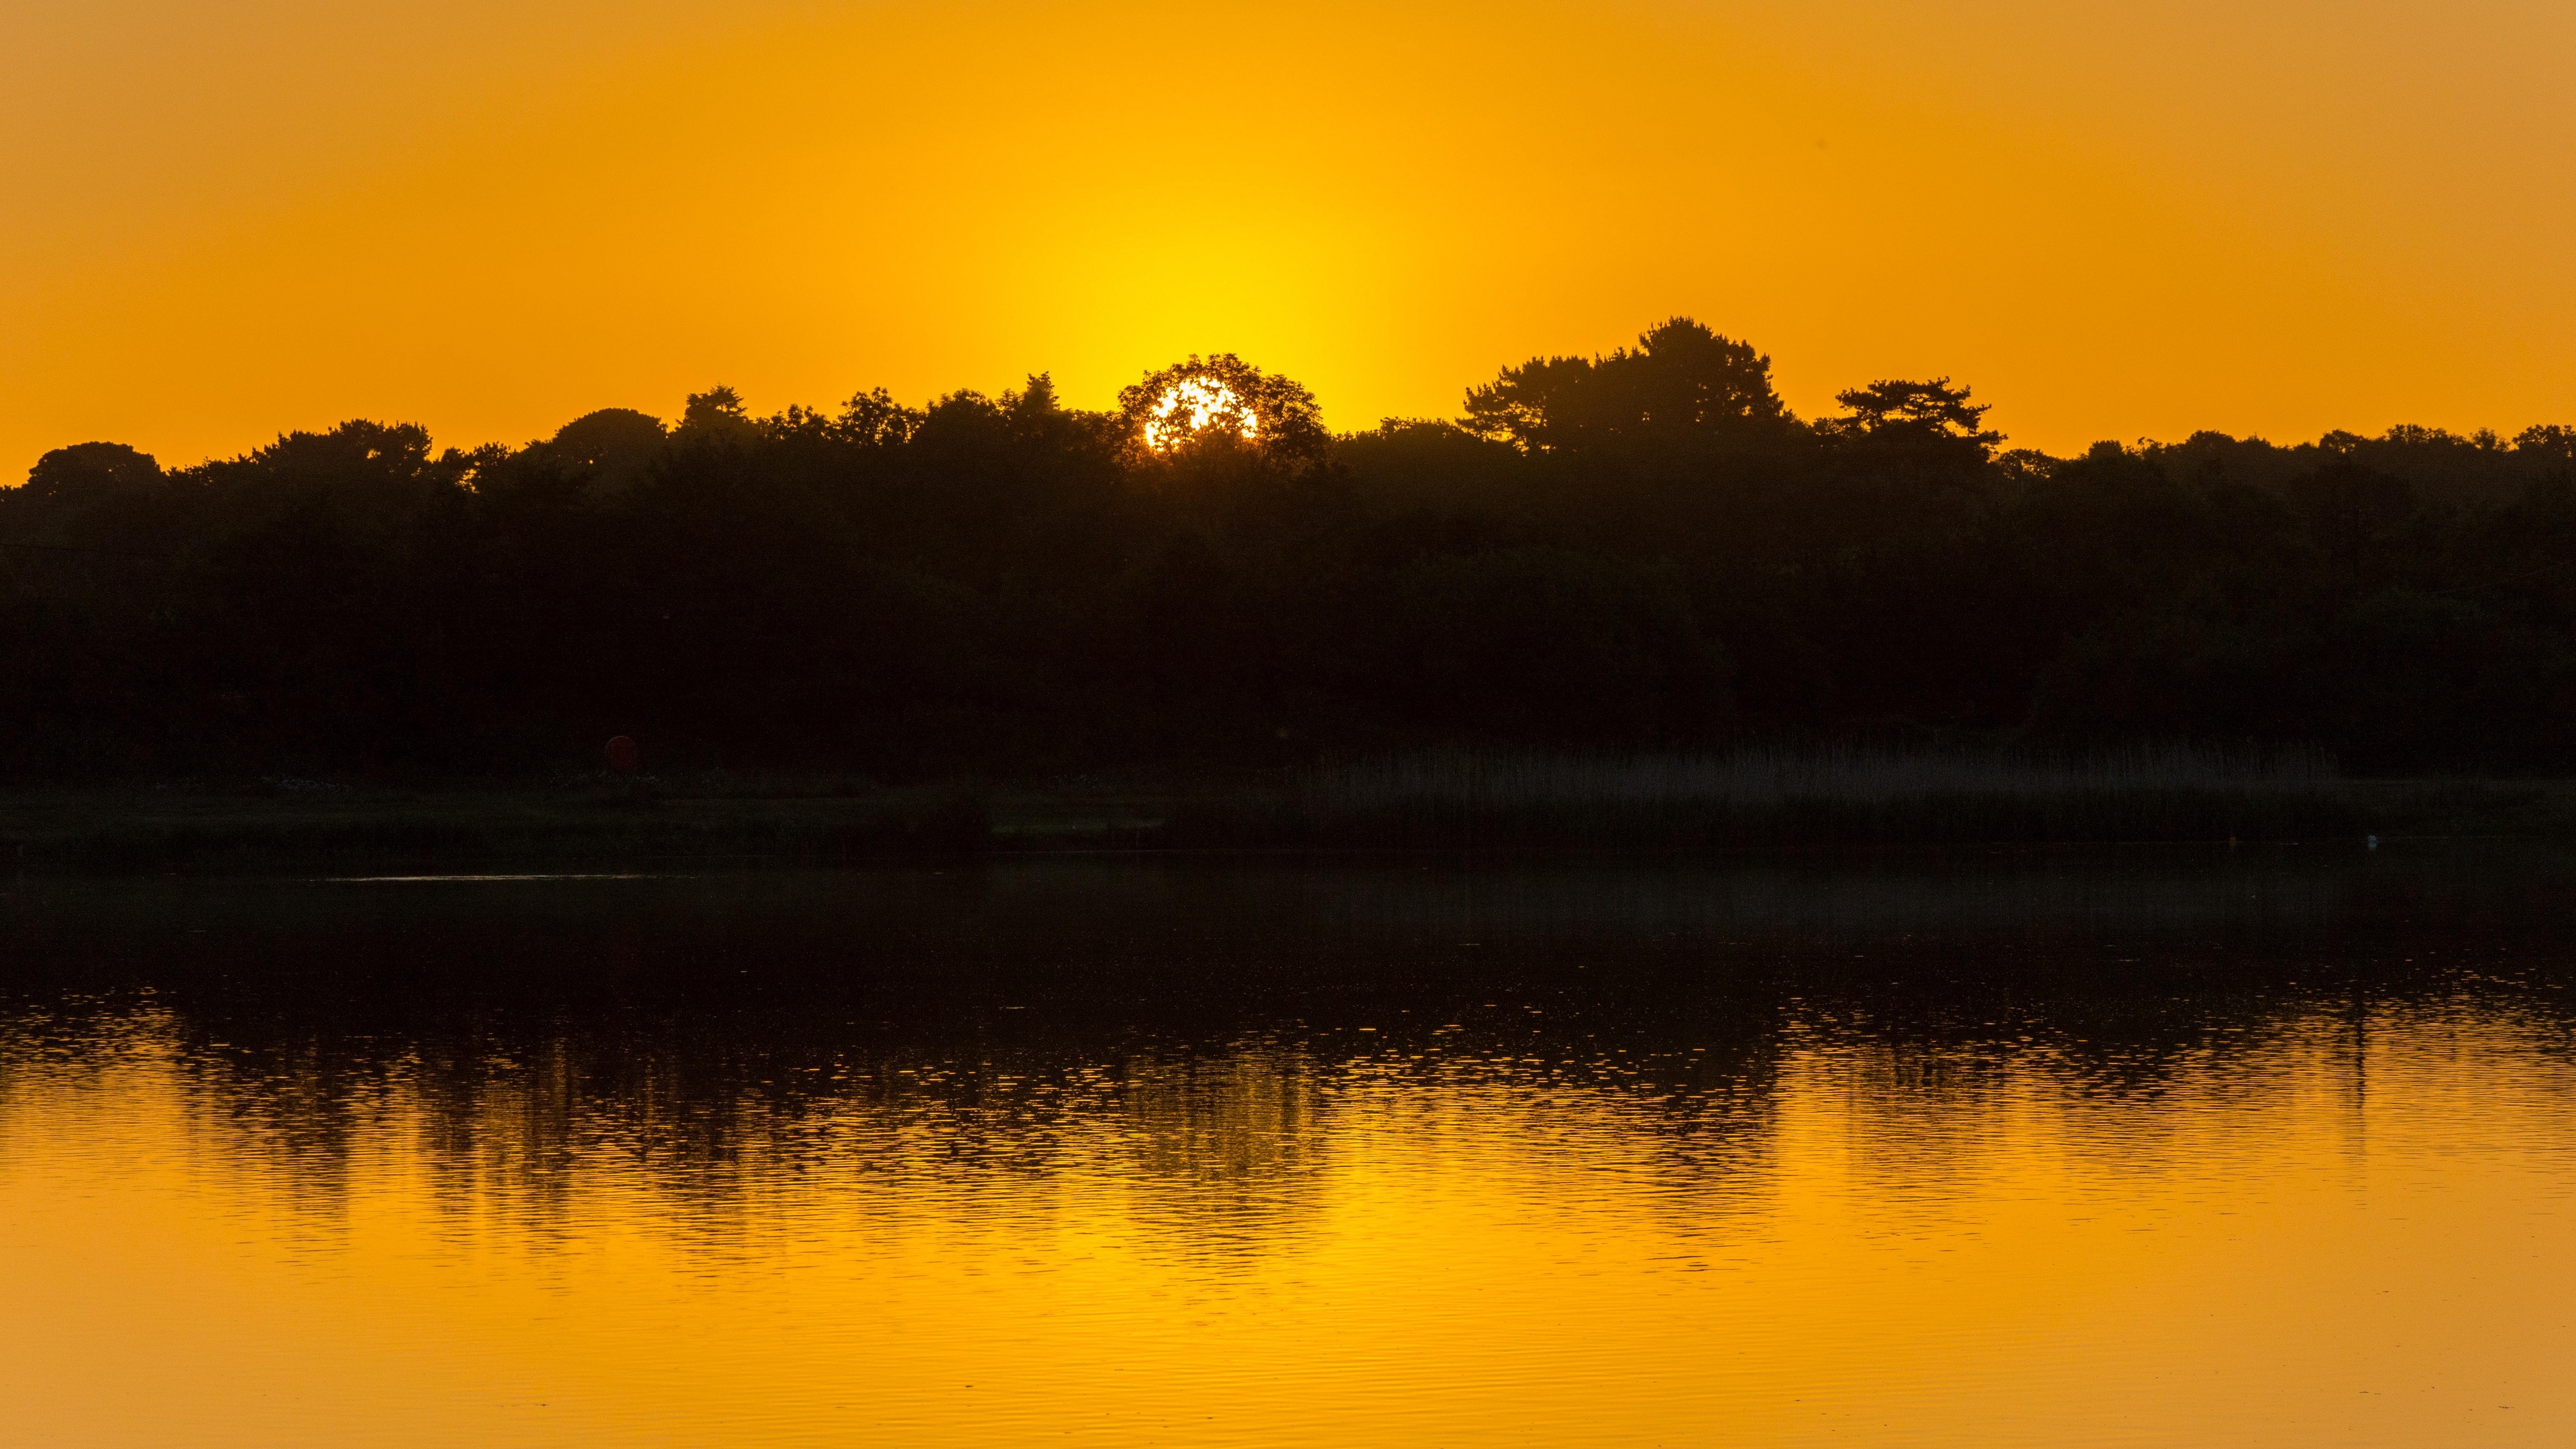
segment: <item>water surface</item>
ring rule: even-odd
[[[1048,861],[976,869],[608,878],[12,882],[0,908],[0,1439],[33,1444],[2448,1445],[2576,1443],[2576,1132],[2569,861],[2543,853],[2314,847],[2229,854],[1954,857],[1883,864]]]

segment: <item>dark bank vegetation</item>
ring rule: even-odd
[[[1999,753],[1772,747],[1714,755],[1573,756],[1559,753],[1440,751],[1307,769],[1272,796],[1230,799],[1183,813],[1172,829],[1182,839],[1385,845],[1788,846],[2015,841],[2153,842],[2346,836],[2363,823],[2396,819],[2387,802],[2366,802],[2314,757],[2148,747],[2055,758]]]
[[[1909,817],[2046,837],[2218,831],[2222,795],[2286,821],[2350,824],[2326,785],[2208,761],[2331,760],[2345,776],[2561,774],[2576,766],[2576,428],[2466,437],[2418,427],[2286,445],[2210,433],[2059,458],[2005,447],[1967,388],[1942,379],[1857,386],[1823,419],[1793,416],[1754,349],[1678,319],[1609,357],[1533,359],[1468,392],[1462,416],[1330,436],[1304,390],[1225,357],[1149,377],[1108,413],[1063,408],[1043,376],[997,398],[959,392],[914,409],[873,391],[834,411],[754,415],[726,388],[691,397],[677,424],[612,408],[526,446],[439,450],[422,428],[361,421],[179,469],[112,442],[56,449],[0,499],[0,772],[18,783],[310,776],[337,780],[524,779],[584,767],[614,733],[643,740],[649,769],[853,771],[881,781],[1024,780],[1143,766],[1269,777],[1269,818],[1291,832],[1413,835],[1481,808],[1531,834],[1737,836],[1796,812],[1827,834],[1895,831]],[[1147,443],[1168,386],[1193,379],[1227,387],[1242,416]],[[1492,792],[1548,772],[1594,772],[1596,799]],[[1859,787],[1872,750],[1938,787]],[[1479,783],[1407,795],[1406,772]],[[2203,779],[2124,763],[2192,759]],[[1813,788],[1742,783],[1805,769]]]

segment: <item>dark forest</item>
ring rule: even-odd
[[[396,776],[530,772],[593,761],[604,737],[631,734],[654,763],[1022,776],[1145,763],[1264,765],[1438,746],[1690,750],[1748,740],[2083,748],[2138,741],[2310,746],[2357,774],[2565,772],[2576,765],[2576,427],[2463,437],[2423,427],[2286,445],[2203,432],[2178,443],[2100,443],[2073,459],[2006,448],[1965,385],[1888,379],[1842,393],[1836,416],[1793,416],[1756,349],[1677,318],[1609,357],[1534,359],[1468,391],[1461,416],[1332,436],[1303,388],[1228,357],[1192,361],[1140,382],[1108,413],[1063,408],[1044,375],[996,398],[960,391],[915,410],[873,391],[836,410],[753,415],[728,388],[691,396],[676,426],[626,409],[595,412],[528,446],[438,450],[422,427],[359,421],[186,468],[104,441],[53,450],[0,499],[0,768],[22,781],[325,768]],[[1220,427],[1156,449],[1143,426],[1160,389],[1189,376],[1223,381],[1259,420],[1251,440]]]

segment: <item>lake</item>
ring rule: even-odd
[[[38,1445],[2566,1445],[2576,1427],[2576,856],[2543,848],[2350,844],[2235,850],[1964,854],[1876,860],[1073,857],[866,871],[706,871],[616,878],[11,880],[0,891],[0,1441]]]

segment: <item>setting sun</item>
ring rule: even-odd
[[[1256,439],[1260,428],[1252,408],[1229,386],[1219,379],[1204,376],[1179,379],[1165,386],[1149,410],[1143,427],[1146,446],[1156,451],[1167,451],[1197,437],[1228,432],[1248,442]]]

